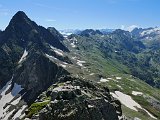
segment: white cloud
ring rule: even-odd
[[[125,28],[124,24],[123,26],[122,24],[120,29],[124,30]]]
[[[128,30],[130,32],[134,29],[139,27],[136,25],[132,25],[126,28],[126,30]]]
[[[131,32],[133,29],[138,28],[140,28],[136,25],[132,25],[127,27],[128,26],[121,25],[121,29],[124,30]]]
[[[55,22],[57,20],[53,19],[47,19],[44,21],[51,22]]]

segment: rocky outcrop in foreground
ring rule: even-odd
[[[53,85],[46,91],[41,94],[35,102],[29,108],[25,113],[26,113],[25,119],[44,120],[117,120],[122,116],[121,105],[119,101],[114,99],[110,96],[108,88],[102,88],[102,87],[90,82],[67,76],[67,77],[60,78],[59,82]]]

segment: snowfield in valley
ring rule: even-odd
[[[125,94],[119,91],[115,91],[115,93],[111,93],[112,96],[117,99],[123,104],[127,107],[133,110],[138,111],[137,108],[139,108],[143,110],[151,117],[155,119],[157,119],[157,118],[153,116],[153,115],[143,108],[135,101],[131,98],[131,96]]]

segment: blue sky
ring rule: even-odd
[[[10,20],[15,13],[20,10],[25,12],[31,19],[35,21],[40,25],[47,27],[52,26],[58,29],[77,29],[94,28],[92,29],[101,28],[125,28],[128,26],[135,25],[141,27],[151,27],[160,26],[160,0],[0,0],[0,29],[4,29],[8,24]]]

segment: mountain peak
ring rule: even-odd
[[[33,21],[30,20],[26,14],[22,11],[18,11],[12,18],[7,28],[6,29],[8,28],[11,29],[9,28],[13,29],[18,28],[18,30],[22,30],[19,28],[23,28],[21,27],[25,28],[27,25],[29,27],[30,25],[30,27],[34,24],[35,25]]]
[[[24,13],[26,12],[20,11],[19,11],[13,16],[28,16]]]
[[[66,51],[68,51],[68,49],[59,41],[63,39],[63,36],[61,37],[57,30],[53,30],[57,32],[53,33],[50,32],[50,31],[45,28],[41,26],[39,26],[33,21],[22,11],[18,11],[13,17],[4,32],[2,44],[3,43],[7,42],[5,41],[11,42],[12,39],[13,44],[17,43],[22,47],[27,46],[27,42],[29,42],[29,41],[35,44],[37,45],[35,46],[41,46],[40,49],[44,49],[43,48],[42,46],[45,44],[43,43],[47,43],[59,49]]]
[[[37,24],[30,19],[28,17],[23,11],[18,11],[12,18],[10,22],[5,31],[8,31],[10,33],[19,34],[23,32],[26,32],[32,30],[32,29],[37,27]]]
[[[18,11],[13,17],[11,21],[12,22],[20,22],[21,23],[22,22],[30,20],[29,19],[26,14],[22,11]]]

